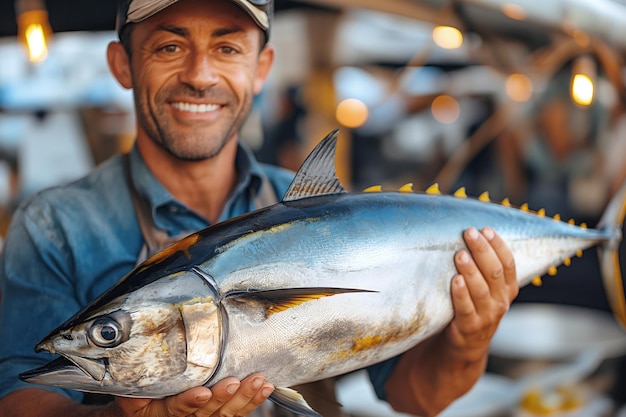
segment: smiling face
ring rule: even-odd
[[[119,44],[111,68],[122,85],[133,89],[138,126],[138,141],[150,140],[177,158],[185,160],[202,160],[215,156],[229,140],[235,139],[251,108],[253,96],[259,93],[268,74],[273,58],[273,48],[263,45],[263,33],[248,15],[230,1],[220,0],[183,0],[133,26],[130,41],[132,53],[128,58]]]

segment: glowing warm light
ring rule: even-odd
[[[527,76],[517,73],[519,74],[513,74],[508,77],[505,83],[505,90],[509,98],[514,101],[522,103],[527,102],[531,99],[533,92],[533,85],[531,80]]]
[[[593,102],[594,98],[595,81],[597,77],[597,70],[595,61],[590,55],[580,55],[573,61],[571,73],[570,95],[573,102],[580,106],[587,107]]]
[[[34,10],[25,10],[18,15],[18,28],[20,41],[27,47],[28,56],[30,61],[36,63],[43,61],[47,57],[48,51],[48,42],[52,35],[52,31],[48,21],[48,16],[47,11],[40,9]]]
[[[46,58],[48,49],[46,40],[45,38],[43,26],[39,24],[31,24],[26,29],[25,34],[29,57],[30,62],[41,62]]]
[[[523,7],[517,4],[513,3],[507,3],[502,6],[502,13],[506,16],[514,20],[522,21],[526,19],[526,12]]]
[[[571,96],[573,101],[577,104],[583,106],[589,106],[593,102],[594,94],[594,86],[593,82],[589,76],[584,74],[575,74],[573,77],[571,87]]]
[[[451,124],[458,120],[460,113],[460,105],[456,99],[447,95],[441,95],[434,99],[431,105],[431,111],[434,119],[443,124]]]
[[[367,121],[369,114],[367,106],[360,100],[352,98],[353,99],[345,99],[338,104],[336,111],[336,118],[339,123],[348,128],[357,128],[362,126]]]
[[[433,29],[433,40],[435,44],[442,48],[447,49],[457,49],[461,47],[463,43],[463,36],[462,32],[458,29],[454,27],[446,26],[438,26]]]

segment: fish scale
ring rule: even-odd
[[[598,246],[601,252],[602,278],[616,317],[626,325],[623,285],[617,259],[626,193],[624,185],[609,204],[599,226],[595,230],[545,216],[545,212],[513,207],[506,200],[499,204],[490,202],[487,194],[469,199],[463,188],[452,196],[440,194],[435,186],[422,193],[413,193],[411,184],[390,193],[377,186],[360,193],[347,193],[335,175],[334,159],[337,136],[336,130],[321,141],[304,163],[281,202],[207,228],[178,242],[139,265],[118,283],[49,334],[36,347],[62,356],[45,366],[20,375],[24,381],[96,393],[157,398],[172,395],[198,385],[211,386],[226,376],[241,378],[259,371],[277,388],[269,399],[303,416],[319,416],[298,393],[288,387],[350,372],[401,354],[448,325],[453,315],[449,284],[456,273],[453,255],[465,246],[461,233],[468,228],[493,227],[509,246],[515,259],[518,284],[524,286],[589,247]],[[160,306],[158,316],[140,313]],[[116,360],[121,352],[133,366]]]

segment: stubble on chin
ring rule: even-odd
[[[185,161],[199,161],[213,158],[221,152],[234,133],[228,132],[221,133],[217,129],[211,129],[207,132],[200,131],[207,129],[181,129],[177,128],[169,121],[167,116],[164,111],[160,111],[154,110],[148,106],[141,104],[142,108],[138,112],[137,121],[145,132],[149,140],[158,146],[167,153],[177,159]],[[156,107],[163,109],[166,104],[162,104]]]
[[[210,159],[218,155],[224,148],[229,141],[235,137],[248,116],[252,105],[252,96],[246,96],[243,104],[236,114],[224,113],[223,118],[232,117],[230,124],[223,120],[212,128],[203,127],[198,129],[188,128],[177,128],[167,111],[169,104],[169,97],[211,98],[212,101],[225,103],[225,109],[236,109],[234,101],[228,93],[214,89],[210,91],[198,91],[183,87],[176,90],[161,91],[155,98],[153,105],[149,105],[148,100],[144,97],[134,96],[137,104],[137,121],[145,132],[150,140],[170,155],[180,160],[187,161],[200,161]]]

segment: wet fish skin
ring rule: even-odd
[[[336,131],[322,141],[303,165],[282,202],[205,229],[177,243],[143,263],[102,296],[50,333],[37,347],[41,350],[60,353],[64,358],[22,375],[25,381],[93,392],[142,397],[164,397],[204,383],[209,386],[227,376],[243,377],[259,371],[278,388],[270,399],[303,415],[318,416],[296,393],[286,387],[345,373],[400,354],[440,330],[453,318],[449,283],[456,272],[452,255],[464,246],[462,231],[470,227],[493,227],[508,244],[515,258],[520,287],[588,247],[597,246],[603,250],[603,276],[617,317],[626,324],[621,277],[615,258],[621,235],[626,187],[611,202],[599,229],[584,228],[525,211],[475,199],[402,192],[346,193],[336,178],[334,167]]]

